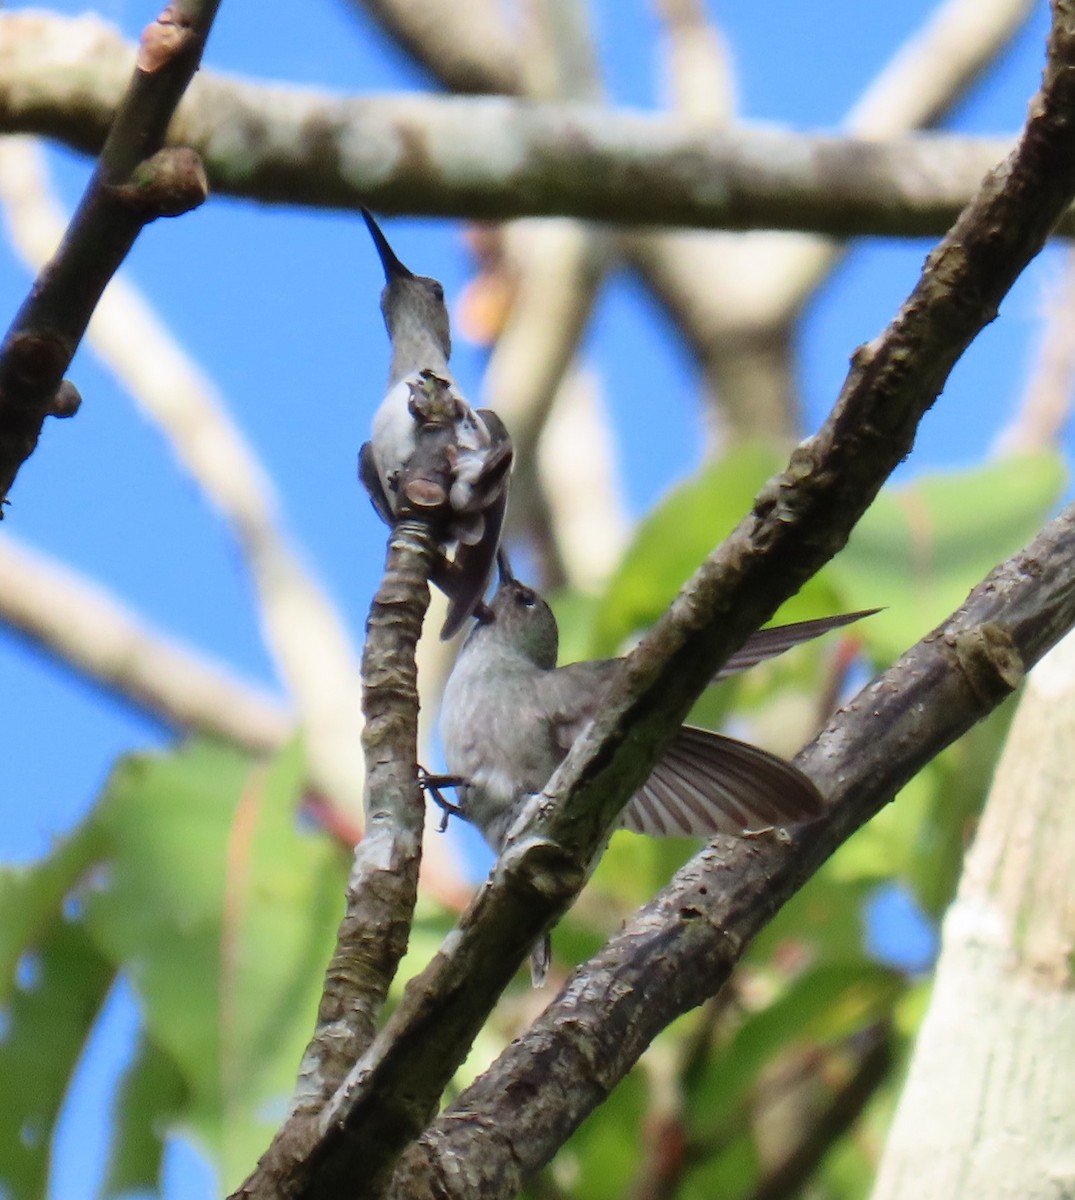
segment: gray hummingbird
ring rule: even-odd
[[[512,442],[500,418],[489,409],[473,409],[460,391],[449,368],[451,349],[449,319],[442,285],[433,278],[414,274],[398,259],[370,212],[361,210],[383,266],[386,281],[379,302],[392,348],[387,391],[373,418],[372,439],[360,448],[359,476],[379,516],[391,526],[404,508],[432,509],[443,506],[451,513],[444,542],[457,544],[453,559],[442,556],[430,576],[449,598],[449,613],[441,634],[445,639],[456,632],[481,598],[490,578],[506,510],[508,480],[513,458]],[[445,480],[407,474],[424,435],[430,435],[441,448],[449,473]]]
[[[490,603],[475,608],[476,622],[463,644],[442,698],[440,725],[448,776],[431,778],[431,792],[444,807],[477,826],[494,852],[501,853],[508,833],[530,797],[542,791],[600,705],[622,664],[621,658],[587,661],[557,667],[558,628],[551,609],[537,592],[512,577],[505,555],[500,557],[500,583]],[[652,773],[624,809],[619,827],[654,836],[710,837],[715,834],[748,834],[808,821],[821,814],[824,801],[814,784],[791,764],[765,750],[719,734],[685,725],[680,728]],[[716,675],[714,683],[877,610],[870,610],[762,630],[752,635]],[[531,955],[532,978],[539,987],[547,971],[550,952],[548,934]],[[458,787],[458,806],[444,803],[436,784]]]

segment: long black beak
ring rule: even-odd
[[[502,585],[516,581],[515,579],[506,550],[501,545],[497,551],[498,583]]]
[[[361,212],[373,240],[385,272],[386,282],[391,282],[393,278],[408,278],[413,277],[413,273],[399,260],[376,221],[368,209],[362,207]]]

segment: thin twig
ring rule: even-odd
[[[208,190],[200,161],[192,150],[163,150],[172,115],[197,68],[220,0],[175,0],[144,30],[134,72],[117,107],[93,174],[60,248],[38,278],[0,345],[0,504],[4,501],[22,463],[34,451],[46,415],[67,415],[77,396],[61,389],[62,380],[102,292],[145,225],[159,216],[183,213],[203,202]]]
[[[853,1070],[844,1084],[836,1090],[823,1109],[803,1132],[798,1142],[777,1164],[766,1171],[756,1186],[743,1200],[784,1200],[799,1195],[806,1182],[811,1178],[828,1152],[859,1118],[868,1103],[890,1074],[894,1060],[891,1030],[882,1025],[861,1033],[855,1040],[864,1042]]]

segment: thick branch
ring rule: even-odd
[[[405,1158],[392,1191],[393,1196],[512,1196],[531,1173],[540,1168],[627,1072],[659,1031],[719,988],[757,932],[842,841],[873,816],[927,762],[1005,698],[1027,669],[1075,623],[1075,509],[1073,505],[1025,549],[991,574],[953,617],[864,690],[796,760],[828,797],[831,815],[802,829],[795,839],[722,840],[705,848],[586,965],[578,970],[553,1004],[425,1134]]]
[[[328,968],[314,1035],[305,1053],[291,1113],[259,1165],[237,1194],[250,1197],[275,1195],[275,1180],[307,1154],[318,1133],[317,1116],[352,1064],[373,1039],[376,1022],[399,963],[406,950],[416,900],[425,807],[416,772],[418,699],[415,653],[429,599],[427,581],[437,548],[436,534],[426,520],[402,520],[392,529],[384,577],[370,609],[363,660],[365,722],[362,737],[367,766],[365,835],[356,852],[347,891],[347,907]]]
[[[690,706],[728,654],[838,549],[891,470],[911,449],[918,420],[931,405],[956,360],[1046,238],[1075,191],[1075,146],[1069,133],[1075,114],[1075,0],[1058,3],[1043,91],[1035,98],[1022,140],[1010,159],[986,179],[979,194],[929,260],[918,285],[884,335],[860,350],[833,414],[817,436],[797,448],[786,471],[763,488],[752,512],[687,585],[668,614],[628,658],[617,688],[516,832],[452,938],[409,990],[326,1114],[325,1135],[304,1168],[297,1195],[327,1197],[362,1178],[357,1194],[378,1195],[385,1174],[406,1143],[419,1134],[489,1010],[535,939],[571,903],[597,848]],[[834,845],[815,829],[800,844],[816,864]],[[970,648],[960,664],[966,672],[975,663]],[[839,819],[822,827],[831,839],[839,829]],[[805,875],[786,865],[797,886]],[[757,856],[774,866],[769,848]]]
[[[176,215],[196,206],[206,197],[206,181],[198,157],[189,150],[163,150],[165,136],[175,108],[198,66],[220,0],[176,0],[144,30],[134,72],[115,109],[97,166],[61,246],[36,281],[0,346],[0,502],[5,498],[23,461],[34,451],[46,415],[70,415],[77,405],[77,392],[60,384],[102,292],[145,224],[161,215]]]
[[[876,141],[745,126],[711,133],[684,119],[583,105],[543,104],[498,98],[379,97],[339,98],[302,89],[250,84],[205,73],[195,80],[171,130],[171,138],[200,152],[214,191],[272,202],[353,209],[362,202],[382,210],[499,219],[527,215],[568,215],[619,223],[806,230],[844,236],[868,233],[905,236],[940,234],[974,193],[982,176],[1011,146],[1007,141],[933,135]],[[89,27],[62,18],[0,14],[0,131],[42,133],[90,153],[102,143],[130,53],[117,35],[95,22]],[[73,71],[71,42],[76,36],[84,49]]]

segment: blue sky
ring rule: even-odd
[[[359,217],[261,206],[220,199],[179,220],[158,222],[140,239],[125,269],[219,388],[274,479],[289,526],[358,638],[382,561],[384,534],[355,483],[355,457],[385,377],[387,346],[376,305],[382,275]],[[47,423],[40,447],[18,478],[4,529],[117,591],[148,620],[268,685],[275,683],[233,547],[162,441],[91,353],[81,351],[70,372],[85,400],[75,421]],[[8,792],[0,834],[0,857],[25,861],[42,853],[89,805],[119,752],[168,740],[152,722],[107,699],[0,630],[0,704],[6,716],[0,743]],[[865,6],[846,0],[712,5],[735,50],[744,115],[805,128],[832,128],[876,70],[932,6],[920,0]],[[612,400],[630,506],[637,516],[697,462],[699,419],[694,368],[638,284],[620,274],[604,290],[585,346]],[[421,76],[342,0],[313,0],[301,7],[225,0],[204,61],[209,68],[361,93],[424,86]],[[903,473],[975,461],[986,451],[1020,387],[1032,353],[1045,282],[1060,269],[1047,254],[1022,280],[953,376]],[[829,411],[855,346],[884,327],[916,278],[929,244],[882,242],[857,247],[808,310],[802,329],[804,394],[811,428]],[[609,92],[618,102],[647,107],[657,103],[649,0],[599,0],[593,7]],[[1044,2],[1001,66],[960,109],[953,127],[984,134],[1015,131],[1040,77],[1047,12]],[[386,220],[385,230],[406,264],[443,279],[449,297],[458,294],[469,273],[459,227],[449,222]],[[82,1091],[114,1073],[131,1017],[129,999],[118,997],[108,1015],[110,1033]],[[6,322],[24,297],[30,279],[5,244],[0,246],[0,308]],[[50,155],[61,196],[72,205],[89,173],[87,161],[59,150]],[[179,1149],[170,1168],[169,1197],[205,1195],[207,1180]],[[156,5],[114,0],[98,9],[132,37],[156,13]],[[71,1141],[93,1148],[85,1126],[96,1103],[92,1089],[67,1115]],[[482,355],[461,342],[455,363],[462,382],[476,393]],[[78,1154],[53,1194],[76,1198],[88,1194]]]

